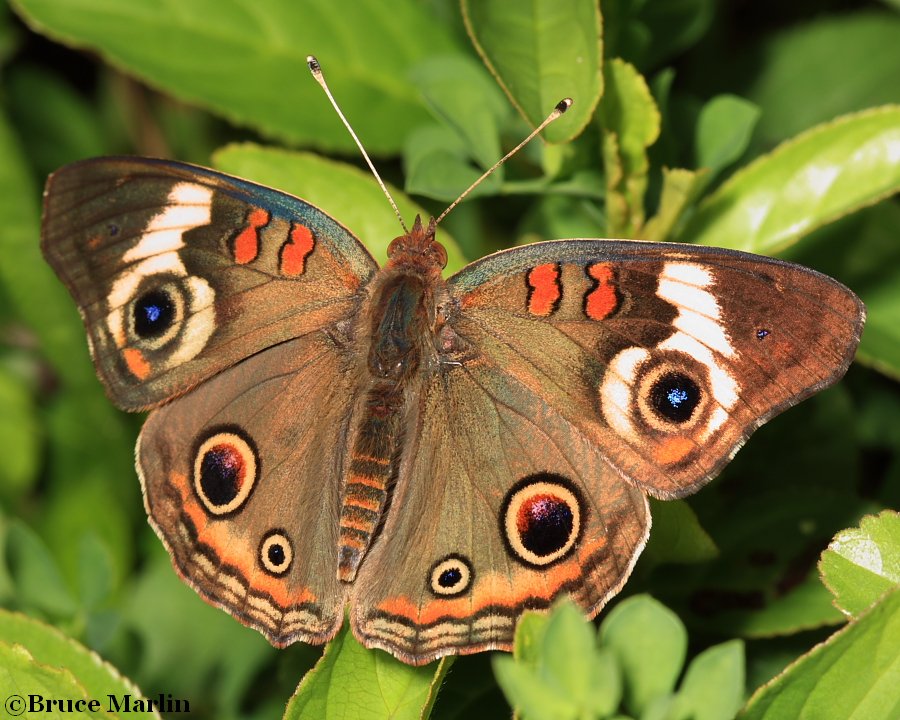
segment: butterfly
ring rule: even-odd
[[[100,158],[69,165],[50,176],[45,194],[42,245],[45,257],[71,292],[82,314],[98,375],[114,404],[129,411],[151,410],[137,441],[136,464],[150,521],[171,555],[175,569],[204,599],[264,634],[272,644],[323,643],[339,632],[348,605],[351,629],[362,643],[419,666],[444,655],[510,648],[518,616],[570,595],[591,618],[622,588],[647,539],[650,525],[647,495],[665,499],[687,496],[714,478],[758,425],[843,376],[853,357],[866,315],[861,300],[837,281],[796,264],[734,251],[680,244],[588,239],[543,242],[497,252],[444,279],[445,250],[421,221],[392,242],[383,268],[337,220],[300,199],[250,182],[182,163],[138,158]]]

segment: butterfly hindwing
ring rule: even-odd
[[[81,310],[98,373],[113,401],[129,410],[149,408],[181,393],[257,351],[354,314],[358,293],[378,267],[365,249],[346,229],[315,207],[286,194],[202,168],[175,162],[130,158],[102,158],[69,165],[51,176],[45,194],[42,240],[43,253],[70,290]]]

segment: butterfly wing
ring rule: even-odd
[[[224,371],[187,394],[152,412],[142,430],[136,455],[148,516],[171,555],[177,572],[207,601],[227,610],[242,622],[261,631],[274,645],[283,646],[299,640],[320,644],[334,635],[343,621],[344,589],[337,577],[338,516],[340,504],[340,463],[346,439],[353,382],[340,351],[325,330],[272,347]]]
[[[97,372],[114,402],[125,410],[147,409],[178,395],[255,352],[354,314],[358,292],[378,267],[365,249],[347,230],[318,209],[292,196],[195,166],[166,161],[132,158],[102,158],[69,165],[50,176],[45,193],[42,244],[44,255],[67,286],[82,312]]]
[[[448,281],[459,307],[452,328],[479,353],[480,360],[514,377],[523,388],[556,409],[584,433],[626,479],[659,498],[689,495],[717,474],[755,429],[775,415],[842,377],[854,355],[865,318],[865,307],[850,290],[827,276],[794,264],[733,251],[695,246],[627,241],[577,240],[537,244],[501,252],[470,265]]]
[[[407,662],[420,665],[445,654],[465,654],[488,649],[511,649],[516,622],[524,610],[546,608],[560,595],[569,594],[587,611],[594,615],[626,580],[647,537],[650,519],[645,495],[623,481],[582,433],[540,398],[521,391],[513,376],[474,358],[460,366],[445,366],[425,388],[416,434],[409,433],[389,516],[380,536],[364,562],[351,593],[351,622],[354,633],[366,646],[384,648]]]

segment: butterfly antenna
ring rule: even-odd
[[[410,233],[393,198],[381,178],[358,137],[344,115],[334,98],[324,78],[320,64],[314,56],[308,55],[307,62],[310,72],[323,89],[338,115],[356,144],[374,176],[393,209],[405,233]]]
[[[572,98],[565,98],[558,103],[550,114],[523,140],[487,170],[464,191],[435,221],[435,225],[439,224],[464,198],[499,167],[528,143],[547,126],[565,113],[573,103]]]

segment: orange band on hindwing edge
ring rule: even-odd
[[[558,308],[562,298],[561,275],[560,265],[556,263],[548,263],[531,268],[526,274],[526,284],[528,289],[526,303],[527,310],[532,314],[542,317],[547,317],[554,313]]]

